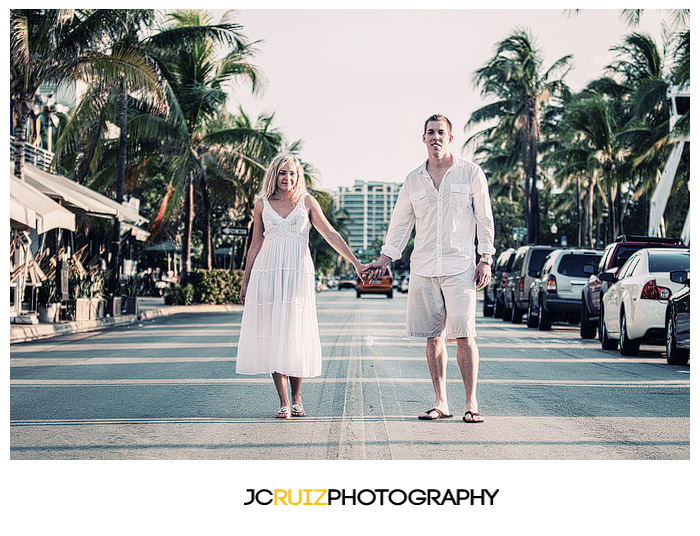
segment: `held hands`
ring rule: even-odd
[[[373,279],[377,279],[381,277],[385,274],[388,262],[386,262],[380,258],[380,260],[375,261],[364,266],[363,270],[360,276],[365,282]]]
[[[242,305],[245,305],[245,298],[247,290],[247,285],[242,285],[241,288],[239,296],[240,301]]]

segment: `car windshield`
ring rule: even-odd
[[[682,270],[689,271],[690,265],[690,256],[688,253],[656,252],[649,252],[649,272],[668,272],[676,270]]]
[[[541,268],[547,255],[553,251],[550,249],[533,249],[529,267],[530,271],[531,270],[539,271]]]
[[[583,271],[583,267],[588,264],[596,266],[600,260],[601,256],[593,255],[578,255],[571,254],[563,256],[558,268],[558,272],[563,275],[574,277],[589,277]]]
[[[643,248],[645,246],[640,244],[639,245],[625,246],[621,246],[618,250],[616,256],[613,260],[611,267],[612,268],[620,267],[637,251]]]

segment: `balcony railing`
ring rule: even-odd
[[[53,172],[52,161],[53,161],[54,153],[41,148],[37,147],[25,142],[25,162],[29,163],[46,172]],[[14,136],[10,136],[10,161],[13,161],[15,150],[15,140]]]

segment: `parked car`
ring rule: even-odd
[[[401,293],[407,293],[408,291],[409,279],[409,277],[410,276],[406,275],[401,278],[398,289]]]
[[[345,288],[356,288],[356,280],[354,276],[348,276],[342,276],[339,280],[337,286],[337,290],[341,290]]]
[[[530,284],[537,276],[547,255],[557,248],[553,246],[539,245],[528,245],[519,247],[516,252],[511,270],[508,274],[504,291],[504,303],[503,320],[517,324],[522,322],[523,314],[527,312],[529,298]]]
[[[673,271],[669,273],[671,281],[685,285],[681,290],[673,295],[669,300],[666,310],[666,344],[667,362],[671,365],[687,365],[689,361],[690,351],[690,283],[689,273],[685,271]]]
[[[604,349],[615,349],[619,345],[621,354],[629,356],[637,355],[641,342],[664,345],[666,341],[666,331],[665,318],[668,301],[673,294],[682,290],[684,285],[671,280],[669,272],[679,270],[689,271],[690,263],[690,250],[663,248],[650,248],[636,251],[620,269],[617,276],[610,272],[602,272],[601,279],[612,284],[604,294],[601,305],[600,323],[601,343]]]
[[[631,255],[642,248],[653,247],[666,247],[687,248],[679,238],[664,238],[644,236],[621,235],[616,241],[607,245],[597,269],[587,272],[589,279],[583,289],[581,315],[580,336],[585,339],[594,339],[600,322],[600,305],[602,297],[609,287],[609,283],[601,280],[600,275],[606,272],[616,275],[621,266],[628,260]]]
[[[492,266],[492,276],[490,281],[484,289],[483,310],[484,316],[494,316],[498,318],[502,317],[504,304],[503,289],[505,286],[507,275],[512,266],[515,255],[515,249],[509,247],[499,255]]]
[[[388,273],[380,278],[364,282],[358,277],[356,281],[356,297],[359,298],[364,294],[384,294],[389,298],[393,298],[393,277]]]
[[[552,322],[566,320],[573,324],[580,322],[581,306],[581,292],[587,280],[587,276],[583,269],[586,265],[594,268],[598,265],[602,256],[602,252],[590,249],[558,249],[551,252],[546,258],[543,264],[538,278],[531,283],[527,316],[527,327],[537,327],[541,330],[551,330]]]

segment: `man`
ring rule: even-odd
[[[447,351],[444,338],[457,340],[457,359],[466,393],[463,421],[470,423],[483,423],[483,416],[479,413],[476,395],[479,355],[475,341],[476,291],[486,286],[491,278],[491,266],[494,253],[494,225],[486,178],[479,165],[456,157],[450,153],[448,146],[453,140],[451,122],[443,115],[433,115],[425,121],[423,138],[429,157],[421,166],[409,173],[400,191],[379,260],[366,266],[364,273],[367,278],[381,276],[392,260],[399,259],[415,225],[415,243],[412,255],[407,312],[407,335],[415,337],[427,337],[426,354],[435,393],[435,405],[417,418],[431,420],[450,417],[446,388]],[[478,240],[479,263],[475,264],[475,232]]]

